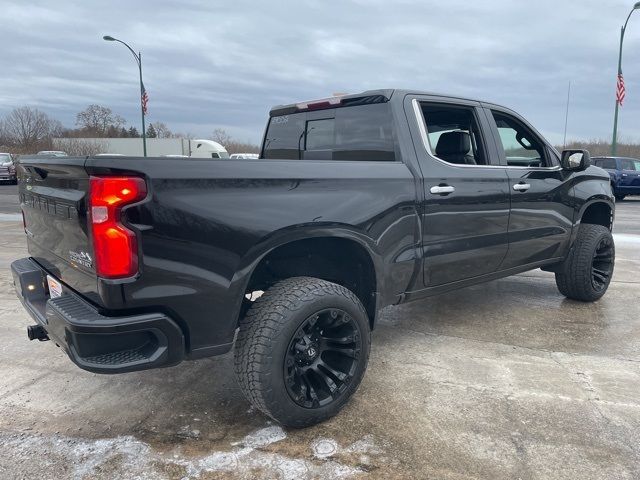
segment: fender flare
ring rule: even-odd
[[[239,315],[246,288],[255,270],[261,261],[270,253],[280,247],[296,241],[318,238],[337,238],[349,240],[355,242],[365,250],[371,259],[376,277],[376,313],[380,299],[379,293],[383,291],[384,285],[384,265],[382,257],[378,251],[377,246],[373,240],[360,230],[348,224],[327,224],[315,223],[313,224],[302,224],[292,225],[275,231],[265,236],[252,247],[248,251],[241,260],[229,286],[229,290],[233,293],[233,297],[237,299],[233,309],[237,317]]]

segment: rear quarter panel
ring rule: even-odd
[[[243,295],[251,273],[262,257],[275,247],[296,239],[323,236],[343,236],[358,242],[370,252],[377,270],[378,290],[387,301],[404,291],[414,272],[416,246],[419,236],[415,178],[402,162],[380,162],[239,160],[213,161],[208,159],[142,159],[89,159],[86,166],[90,173],[118,172],[131,167],[147,176],[150,193],[148,201],[127,210],[128,219],[140,233],[141,273],[137,281],[122,285],[122,304],[111,307],[150,308],[160,303],[171,315],[185,320],[185,326],[189,329],[194,355],[206,355],[209,346],[224,344],[232,341]]]

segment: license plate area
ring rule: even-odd
[[[50,275],[46,276],[50,298],[56,298],[62,296],[62,284]]]

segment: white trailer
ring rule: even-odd
[[[187,156],[197,158],[228,158],[229,154],[222,145],[211,140],[201,139],[167,138],[147,138],[147,156],[151,157],[168,156]],[[55,138],[54,145],[60,149],[72,153],[74,149],[83,150],[90,149],[102,153],[130,156],[143,156],[143,145],[142,138]],[[82,148],[83,143],[86,148]]]

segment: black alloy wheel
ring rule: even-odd
[[[614,250],[612,241],[608,236],[601,239],[596,248],[593,256],[591,272],[591,276],[593,288],[597,291],[601,291],[607,288],[613,271],[614,259]]]
[[[285,353],[284,372],[286,388],[293,401],[305,408],[316,408],[324,406],[339,399],[353,380],[356,373],[362,346],[362,334],[357,323],[351,316],[341,309],[329,308],[320,311],[306,319],[294,334]]]

